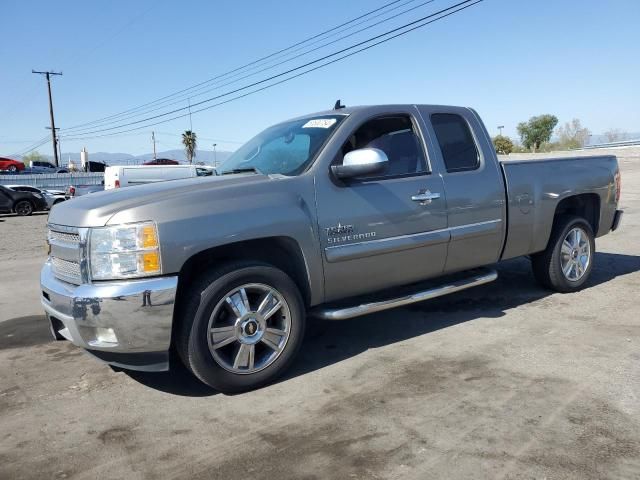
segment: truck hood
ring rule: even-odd
[[[224,192],[230,189],[242,189],[249,185],[271,181],[271,177],[258,174],[237,174],[230,175],[207,177],[200,177],[178,180],[174,180],[118,189],[109,190],[85,195],[56,205],[50,212],[48,222],[53,224],[77,227],[96,227],[105,226],[114,215],[134,208],[169,202],[174,205],[180,205],[187,210],[193,202],[214,201],[225,196]],[[153,220],[153,218],[141,218],[136,220]]]

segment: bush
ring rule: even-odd
[[[514,151],[514,145],[510,138],[502,135],[498,135],[492,139],[495,149],[497,153],[503,155],[507,155]]]

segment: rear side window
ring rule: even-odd
[[[455,114],[433,114],[431,117],[431,122],[435,131],[447,171],[448,172],[457,172],[477,169],[479,166],[479,154],[474,140],[468,125],[466,121],[459,115]]]

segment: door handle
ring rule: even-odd
[[[422,205],[431,204],[432,200],[440,198],[440,193],[433,193],[427,190],[426,192],[421,192],[418,194],[412,196],[410,200],[418,202]]]

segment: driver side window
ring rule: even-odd
[[[385,178],[413,175],[427,173],[426,161],[420,138],[416,135],[415,127],[409,115],[395,115],[393,116],[379,117],[366,122],[355,131],[342,147],[340,163],[346,154],[351,151],[364,148],[376,148],[382,150],[387,156],[389,161],[385,171],[357,178],[362,179]]]

